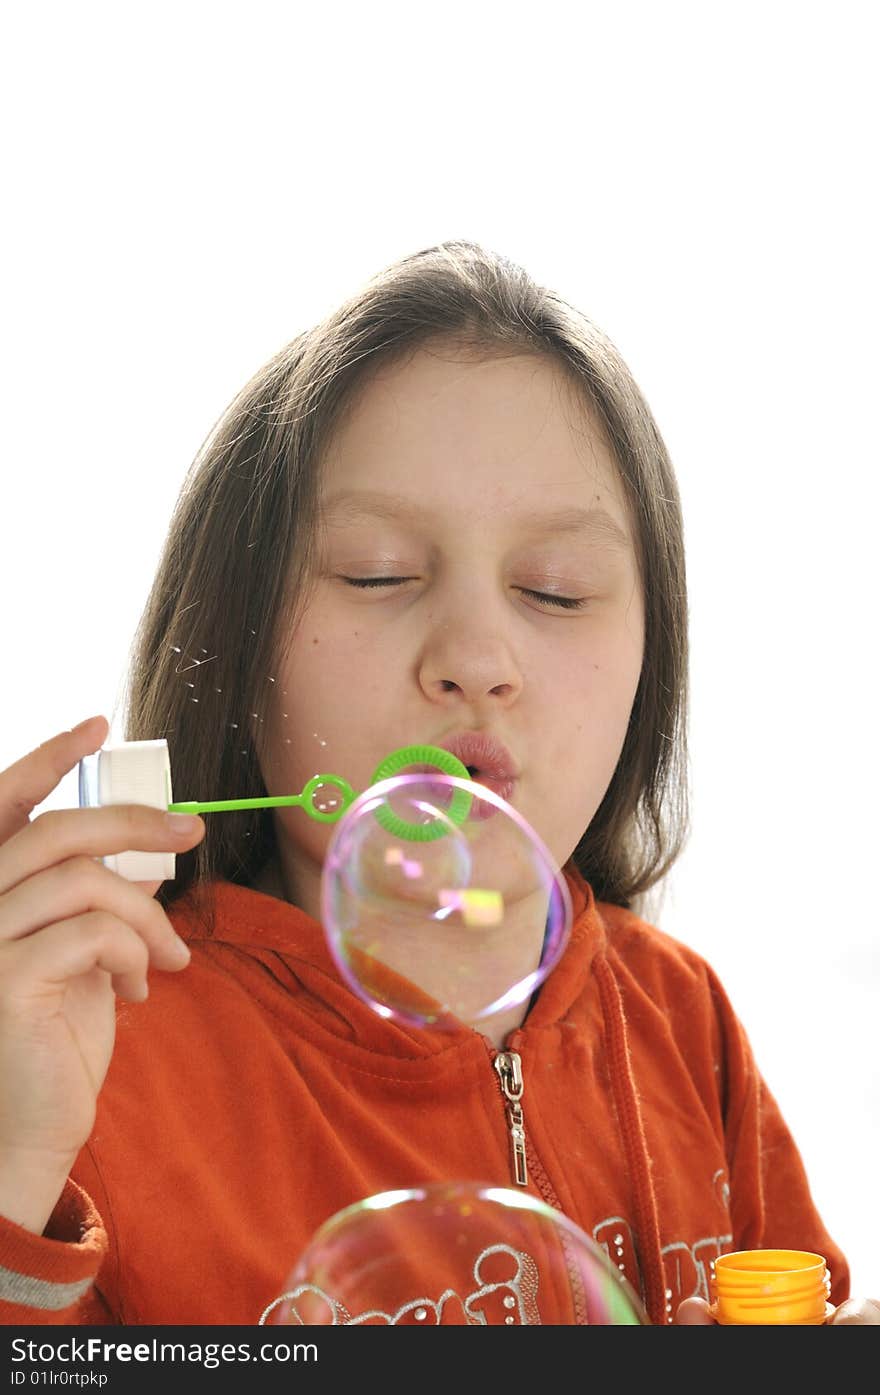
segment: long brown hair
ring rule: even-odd
[[[589,319],[510,261],[472,242],[453,240],[403,258],[379,273],[324,321],[297,336],[254,375],[232,402],[199,451],[181,491],[152,589],[134,639],[127,691],[126,739],[168,738],[176,799],[244,798],[265,795],[252,732],[262,714],[277,657],[306,600],[318,506],[320,460],[337,424],[373,370],[440,338],[465,345],[481,356],[534,353],[560,364],[592,420],[603,428],[619,469],[634,526],[645,602],[645,645],[642,671],[621,756],[603,801],[571,857],[599,899],[630,907],[664,876],[682,849],[687,834],[687,605],[681,508],[673,467],[649,407],[616,347]],[[219,878],[250,884],[275,850],[271,811],[223,813],[197,850],[178,859],[178,877],[159,892],[166,906],[192,887]]]

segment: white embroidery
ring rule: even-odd
[[[297,1300],[309,1296],[307,1310],[313,1310],[316,1298],[325,1305],[332,1325],[361,1325],[372,1321],[396,1326],[409,1319],[426,1326],[441,1325],[447,1304],[458,1303],[467,1325],[489,1325],[488,1308],[497,1308],[504,1325],[541,1325],[542,1320],[538,1303],[539,1273],[535,1260],[528,1254],[501,1244],[484,1249],[474,1262],[472,1275],[477,1287],[463,1297],[455,1289],[447,1288],[436,1299],[425,1295],[408,1300],[393,1312],[373,1309],[353,1315],[343,1304],[315,1285],[305,1284],[276,1298],[262,1313],[258,1323],[264,1326],[271,1313],[283,1303],[291,1304],[286,1321],[294,1325],[310,1325],[297,1308]],[[709,1276],[716,1257],[732,1243],[732,1233],[706,1236],[691,1243],[676,1241],[661,1247],[666,1275],[667,1321],[672,1321],[672,1304],[692,1295],[709,1299]],[[644,1300],[644,1292],[634,1239],[628,1221],[615,1214],[596,1224],[591,1235],[612,1260],[617,1269]],[[484,1269],[489,1258],[505,1254],[512,1262],[511,1277],[486,1283]],[[724,1169],[719,1169],[712,1175],[712,1189],[725,1211],[729,1208],[729,1186]]]
[[[540,1325],[541,1319],[537,1301],[539,1284],[538,1266],[530,1255],[505,1245],[494,1245],[483,1250],[474,1262],[472,1276],[478,1287],[463,1298],[453,1289],[447,1289],[436,1299],[422,1296],[408,1300],[393,1312],[372,1309],[353,1315],[344,1305],[322,1289],[310,1284],[303,1284],[273,1300],[260,1316],[259,1325],[265,1325],[271,1313],[284,1303],[290,1304],[286,1321],[292,1325],[308,1325],[296,1301],[308,1295],[310,1302],[316,1298],[322,1301],[331,1317],[330,1325],[358,1325],[378,1321],[390,1325],[399,1325],[410,1317],[427,1326],[441,1324],[445,1306],[452,1301],[457,1302],[465,1315],[467,1325],[488,1325],[487,1300],[499,1294],[498,1305],[504,1309],[504,1323],[508,1325]],[[497,1282],[484,1282],[485,1265],[488,1260],[499,1255],[507,1256],[513,1263],[512,1276]],[[426,1320],[433,1314],[433,1323]]]

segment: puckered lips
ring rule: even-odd
[[[506,801],[511,800],[518,774],[512,755],[498,739],[485,732],[471,731],[449,736],[432,743],[454,754],[468,769],[469,775],[473,782],[481,784]],[[482,801],[470,816],[476,819],[486,819],[499,811],[487,801]]]

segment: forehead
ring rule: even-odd
[[[320,490],[326,518],[353,518],[359,496],[387,494],[440,507],[497,517],[506,510],[602,508],[628,533],[625,496],[617,463],[587,404],[559,363],[529,353],[487,358],[451,346],[423,347],[401,362],[382,365],[358,388],[323,457]]]

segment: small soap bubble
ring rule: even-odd
[[[329,783],[317,785],[311,793],[311,801],[314,808],[323,813],[332,812],[340,807],[343,801],[343,794],[337,785]]]
[[[539,836],[514,808],[494,792],[471,780],[424,770],[379,782],[355,799],[337,825],[325,856],[322,877],[322,919],[332,955],[347,984],[381,1015],[412,1025],[449,1028],[481,1021],[526,1000],[546,978],[564,950],[571,929],[571,903],[566,881]]]
[[[333,1215],[320,1227],[295,1263],[281,1293],[260,1317],[260,1325],[650,1325],[640,1297],[610,1262],[603,1248],[566,1216],[530,1194],[477,1183],[448,1182],[374,1195]]]

